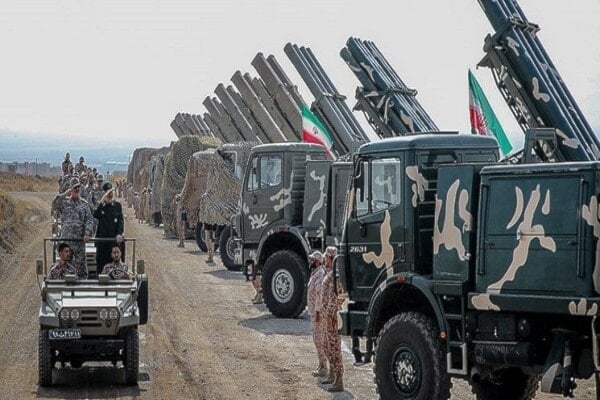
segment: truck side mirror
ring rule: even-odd
[[[144,274],[145,272],[145,264],[144,260],[138,260],[136,266],[136,273],[139,274]]]
[[[36,271],[37,275],[42,275],[44,272],[44,268],[43,261],[41,260],[36,260]]]

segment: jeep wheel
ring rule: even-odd
[[[146,274],[138,274],[139,287],[138,292],[137,302],[139,314],[139,324],[142,325],[146,324],[148,320],[148,279]]]
[[[195,240],[198,246],[201,251],[206,253],[207,252],[207,248],[206,244],[204,240],[204,228],[202,223],[198,222],[195,229]]]
[[[374,369],[376,386],[381,399],[444,400],[450,398],[450,379],[446,371],[445,358],[438,336],[437,326],[431,318],[420,313],[408,312],[395,316],[389,320],[381,331],[377,343],[376,355]]]
[[[127,385],[134,385],[138,383],[139,360],[139,339],[137,326],[128,330],[126,334],[125,357],[124,363],[125,369],[125,380]]]
[[[262,289],[265,303],[270,312],[276,317],[287,318],[295,318],[300,315],[306,306],[306,297],[307,269],[306,262],[297,254],[291,251],[285,250],[274,252],[266,261],[262,271]]]
[[[44,387],[52,385],[52,371],[53,367],[51,347],[47,329],[39,329],[38,357],[39,385]]]
[[[471,381],[472,391],[478,400],[498,400],[502,399],[529,400],[534,398],[537,390],[540,378],[536,375],[526,375],[518,369],[512,368],[508,368],[494,372],[488,377],[478,382]]]
[[[238,271],[242,269],[242,265],[235,264],[234,260],[235,258],[235,251],[236,245],[231,234],[231,226],[225,226],[221,231],[220,238],[219,237],[220,256],[222,261],[227,270],[234,271]]]

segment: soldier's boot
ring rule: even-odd
[[[256,296],[255,297],[252,302],[254,304],[262,304],[264,301],[263,297],[262,292],[257,292]]]
[[[336,374],[333,383],[327,389],[327,391],[332,392],[337,392],[344,391],[343,383],[343,379],[341,374]]]
[[[312,372],[312,376],[317,377],[325,377],[327,374],[327,369],[324,365],[320,363],[317,368],[317,369]]]
[[[183,240],[180,240],[177,246],[177,247],[184,248],[185,246]]]
[[[334,382],[335,378],[333,370],[330,368],[327,375],[322,377],[318,379],[318,382],[322,384],[331,384]]]

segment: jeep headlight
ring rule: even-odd
[[[101,309],[99,313],[99,319],[102,320],[106,320],[108,317],[108,311],[105,309]]]
[[[70,313],[70,316],[72,320],[78,320],[80,316],[80,311],[76,309],[72,309]]]
[[[62,320],[68,320],[70,316],[70,313],[68,309],[64,308],[62,308],[59,315]]]
[[[115,309],[111,309],[108,315],[111,320],[116,320],[118,318],[119,314],[117,310]]]

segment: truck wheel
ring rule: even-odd
[[[498,400],[502,399],[529,400],[534,398],[538,387],[540,378],[536,375],[528,375],[519,370],[514,368],[507,368],[499,371],[495,372],[490,376],[478,382],[471,381],[472,392],[478,400]]]
[[[381,399],[444,400],[450,398],[450,379],[446,371],[445,358],[438,336],[438,327],[431,318],[423,314],[412,312],[406,312],[391,318],[380,332],[377,345],[374,369],[376,386]]]
[[[234,271],[238,271],[242,269],[242,265],[235,264],[234,260],[235,256],[235,243],[231,234],[231,226],[225,226],[221,231],[220,238],[219,237],[220,256],[222,261],[227,270]]]
[[[44,387],[52,385],[52,371],[53,367],[51,347],[47,329],[39,329],[38,357],[39,385]]]
[[[262,290],[265,304],[269,310],[274,316],[282,318],[295,318],[299,316],[306,306],[306,298],[307,268],[306,263],[299,255],[292,251],[284,250],[273,253],[267,260],[263,268],[262,275]]]
[[[202,223],[197,223],[195,230],[195,240],[198,246],[201,251],[206,253],[207,249],[206,244],[204,240],[204,228]]]
[[[140,275],[137,276],[140,282],[138,293],[137,302],[139,313],[139,324],[142,325],[146,324],[148,320],[148,279],[146,274]]]
[[[124,364],[125,368],[125,380],[127,385],[134,385],[138,383],[139,361],[139,339],[137,326],[128,330],[126,335],[125,356]]]

